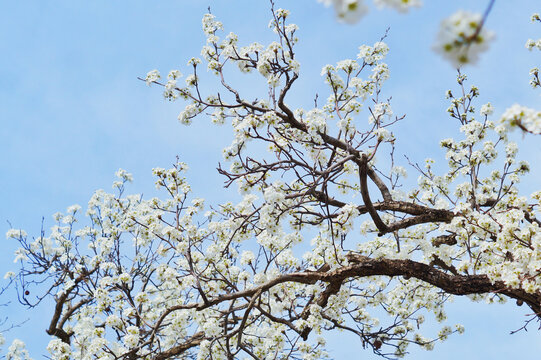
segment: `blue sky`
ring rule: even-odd
[[[231,140],[227,133],[201,119],[189,128],[181,125],[175,120],[183,104],[164,102],[159,89],[147,86],[136,78],[155,68],[165,73],[174,67],[187,72],[186,61],[199,53],[204,41],[200,21],[208,6],[229,31],[237,32],[241,43],[273,41],[273,34],[267,28],[270,13],[268,1],[226,0],[110,1],[0,1],[0,162],[0,232],[9,230],[8,222],[37,236],[44,216],[46,228],[52,224],[51,215],[75,203],[84,205],[97,188],[111,189],[114,173],[120,167],[134,173],[135,181],[127,190],[148,195],[154,194],[152,167],[169,167],[178,155],[190,166],[189,178],[196,194],[216,203],[237,195],[222,191],[222,180],[214,170],[221,159],[221,148]],[[488,1],[427,1],[424,7],[403,15],[390,11],[372,11],[356,25],[337,24],[332,11],[314,0],[276,1],[277,6],[292,10],[292,21],[300,26],[297,55],[301,65],[301,78],[290,101],[292,106],[310,107],[315,93],[323,90],[320,70],[323,65],[356,56],[358,45],[375,43],[390,26],[387,42],[391,49],[388,60],[392,75],[384,91],[392,100],[394,112],[408,116],[395,130],[398,136],[398,154],[406,153],[419,162],[428,157],[443,159],[437,140],[455,135],[457,126],[446,116],[445,90],[455,87],[456,71],[430,50],[440,21],[458,9],[483,11]],[[541,26],[529,23],[530,14],[541,11],[538,0],[524,0],[519,2],[497,1],[485,27],[496,32],[496,39],[477,65],[463,69],[482,92],[479,105],[491,100],[497,116],[514,103],[540,108],[539,93],[531,90],[528,84],[528,69],[541,65],[541,56],[524,48],[526,39],[541,37]],[[541,337],[534,324],[529,331],[510,336],[508,332],[520,327],[526,310],[511,304],[487,306],[459,299],[449,308],[450,322],[466,324],[466,333],[437,346],[433,352],[415,352],[411,358],[420,359],[457,357],[507,359],[512,356],[535,357],[541,352]],[[10,307],[0,307],[0,316],[10,315],[11,322],[31,318],[27,324],[8,333],[7,338],[19,337],[27,342],[35,359],[45,352],[47,308],[26,312],[10,294],[3,302],[12,300]],[[532,161],[534,169],[525,184],[528,193],[538,184],[541,173],[534,163],[541,149],[539,139],[515,135],[521,144],[521,156]],[[343,346],[344,337],[334,341],[336,358],[371,358],[369,353],[359,353],[359,344],[353,339]],[[15,245],[4,240],[0,273],[14,268],[10,258]],[[250,90],[253,77],[239,77],[234,79],[242,90]]]

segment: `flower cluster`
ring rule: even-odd
[[[535,48],[536,48],[539,50],[541,50],[541,39],[536,40],[530,39],[528,39],[525,45],[526,48],[531,51],[532,50]]]
[[[516,104],[514,104],[503,113],[500,122],[505,126],[511,128],[518,128],[526,132],[537,134],[541,134],[541,111],[539,111]]]
[[[26,349],[25,345],[21,340],[17,339],[15,339],[10,346],[9,345],[8,351],[5,357],[8,360],[31,360],[31,357],[29,355],[28,351]]]
[[[364,0],[318,0],[319,2],[323,2],[326,6],[333,5],[337,16],[339,20],[348,23],[356,23],[369,11],[368,7],[364,4]],[[410,8],[422,6],[421,0],[374,0],[374,4],[379,8],[391,8],[403,13],[408,12]]]
[[[530,85],[534,88],[541,87],[541,81],[539,75],[539,67],[535,67],[530,70],[530,74],[531,78],[530,81]],[[530,51],[536,48],[541,51],[541,39],[536,40],[528,39],[525,46]],[[541,22],[541,18],[538,13],[534,13],[531,17],[532,22]]]
[[[483,27],[483,18],[481,14],[473,13],[460,10],[442,21],[440,27],[434,47],[434,50],[457,67],[468,63],[475,64],[479,58],[479,54],[487,50],[489,42],[494,39],[494,34]]]

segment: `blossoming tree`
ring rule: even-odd
[[[250,359],[325,358],[325,333],[336,329],[356,335],[360,345],[384,357],[404,356],[410,343],[431,349],[436,341],[464,329],[443,324],[438,334],[423,336],[424,318],[432,313],[438,321],[445,321],[445,303],[455,295],[492,302],[510,299],[531,309],[530,321],[541,318],[541,191],[525,197],[516,186],[530,165],[516,160],[518,146],[507,138],[513,126],[534,134],[541,132],[541,112],[516,105],[507,110],[501,119],[492,119],[492,105],[477,106],[478,88],[467,85],[466,76],[459,73],[456,88],[448,92],[449,110],[463,137],[440,141],[448,160],[446,171],[438,173],[429,159],[422,165],[412,162],[410,171],[419,175],[418,185],[406,190],[401,186],[406,170],[395,161],[393,126],[403,118],[394,115],[390,102],[380,94],[389,73],[384,60],[389,47],[382,41],[361,47],[356,60],[344,60],[324,67],[321,74],[329,90],[322,104],[316,96],[313,109],[294,108],[288,101],[301,69],[295,54],[297,26],[287,23],[288,11],[272,10],[271,26],[278,40],[266,46],[256,43],[241,48],[234,33],[220,40],[222,24],[208,13],[202,21],[207,40],[201,58],[188,61],[192,71],[181,84],[182,72],[173,69],[162,82],[159,71],[150,71],[144,81],[164,87],[164,98],[189,102],[179,116],[180,123],[189,124],[196,118],[210,117],[215,124],[231,124],[234,140],[223,152],[229,166],[219,167],[228,188],[236,186],[243,197],[237,202],[207,205],[203,199],[194,196],[183,174],[188,167],[179,160],[172,169],[155,168],[156,184],[164,197],[145,199],[140,195],[125,195],[125,185],[133,179],[125,170],[118,170],[115,195],[98,190],[87,205],[87,226],[76,224],[82,208],[75,206],[54,216],[58,224],[34,239],[21,230],[10,230],[7,235],[21,243],[15,259],[22,265],[18,273],[7,274],[18,282],[21,302],[33,307],[45,299],[55,300],[47,332],[52,337],[48,349],[53,359]],[[235,65],[239,71],[261,73],[268,86],[268,99],[249,98],[228,82],[228,74]],[[221,84],[221,90],[204,89],[198,77],[203,61]],[[475,60],[470,45],[457,51],[456,63]],[[28,357],[20,343],[13,343],[11,352],[21,358]],[[538,70],[533,70],[532,86],[539,86]],[[539,40],[527,42],[530,49],[539,48]]]

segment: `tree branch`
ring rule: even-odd
[[[359,172],[361,193],[364,203],[371,217],[379,231],[382,234],[389,232],[387,225],[385,225],[379,216],[372,203],[369,195],[367,183],[368,163],[367,165],[368,160],[365,154],[363,154],[359,164]]]

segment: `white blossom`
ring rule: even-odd
[[[9,347],[6,355],[6,359],[9,360],[31,360],[31,357],[29,355],[28,351],[26,349],[24,342],[18,339],[15,339]]]
[[[362,0],[333,0],[334,9],[339,20],[348,23],[355,23],[359,21],[368,11],[368,9]]]
[[[541,111],[539,111],[516,104],[507,109],[503,114],[500,121],[503,125],[509,128],[513,128],[518,127],[523,130],[528,131],[534,133],[541,133]]]
[[[161,77],[161,76],[158,70],[153,70],[148,72],[145,78],[145,81],[149,86],[154,82],[158,81]]]
[[[465,64],[475,64],[479,58],[479,54],[487,50],[489,42],[494,39],[494,34],[483,27],[479,30],[483,15],[460,10],[442,21],[439,30],[436,41],[433,47],[436,52],[443,56],[446,60],[450,61],[453,66],[458,67]]]

